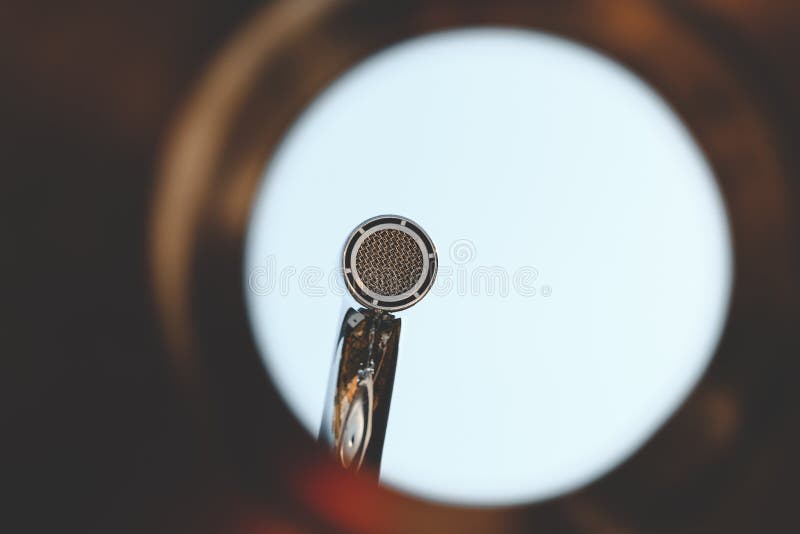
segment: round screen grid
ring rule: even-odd
[[[403,231],[389,228],[379,230],[366,237],[357,251],[355,262],[355,267],[359,277],[365,286],[374,293],[388,297],[398,296],[412,289],[422,275],[424,263],[422,250],[413,237]]]

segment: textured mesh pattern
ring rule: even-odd
[[[365,238],[356,255],[355,266],[359,276],[367,288],[377,294],[384,296],[397,296],[407,291],[413,287],[423,272],[423,254],[417,242],[409,235],[404,232],[393,229],[382,229]]]

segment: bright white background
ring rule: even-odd
[[[631,72],[588,48],[546,34],[504,29],[474,29],[437,34],[409,41],[373,56],[341,77],[320,95],[293,126],[267,168],[255,203],[247,242],[244,278],[253,330],[270,374],[292,410],[314,436],[318,431],[342,302],[341,295],[309,296],[291,279],[288,294],[257,295],[247,286],[251,271],[274,257],[277,268],[316,266],[328,272],[337,266],[344,238],[361,220],[383,213],[401,214],[419,222],[437,244],[442,267],[502,266],[511,274],[524,265],[537,268],[536,296],[459,295],[455,288],[446,296],[430,293],[420,304],[402,313],[403,333],[382,469],[382,482],[422,497],[465,504],[504,504],[548,498],[590,482],[634,453],[680,404],[707,366],[724,323],[732,280],[731,247],[725,212],[708,165],[684,126],[663,100]],[[470,240],[475,254],[469,264],[455,265],[448,248],[460,238]]]

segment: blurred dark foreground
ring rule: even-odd
[[[330,532],[332,527],[299,504],[285,501],[280,483],[262,479],[258,489],[200,447],[186,400],[175,384],[170,358],[154,308],[148,261],[148,224],[158,163],[169,124],[211,58],[262,3],[250,1],[171,0],[147,5],[134,1],[32,2],[4,0],[0,6],[0,126],[2,145],[0,267],[3,277],[0,312],[2,460],[0,478],[5,497],[0,511],[0,532]],[[693,24],[758,67],[750,82],[783,104],[772,119],[784,125],[783,144],[798,147],[792,124],[800,123],[800,69],[796,68],[800,45],[800,4],[789,1],[704,0],[697,2],[662,2],[680,11]],[[679,510],[703,533],[704,515],[735,514],[741,531],[790,532],[800,528],[795,508],[800,461],[799,410],[788,407],[781,419],[764,426],[764,434],[751,437],[762,449],[752,460],[763,464],[763,478],[742,487],[744,508],[720,511],[720,503],[699,493]],[[570,508],[578,517],[568,530],[615,533],[614,523],[579,505]],[[772,404],[793,406],[799,401],[787,378],[771,387]],[[798,320],[797,311],[781,309],[774,311],[776,321]],[[797,200],[796,175],[788,178]]]

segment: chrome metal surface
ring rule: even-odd
[[[387,425],[397,359],[397,352],[400,330],[400,319],[379,310],[363,309],[359,311],[349,307],[342,320],[340,334],[332,366],[319,435],[319,439],[330,447],[340,464],[345,468],[357,470],[367,464],[375,474],[379,471],[384,439]]]
[[[372,418],[373,388],[372,372],[367,372],[358,383],[358,387],[352,400],[346,408],[347,412],[343,424],[340,437],[338,441],[338,456],[342,465],[347,468],[351,467],[360,468],[365,452],[371,438]]]

